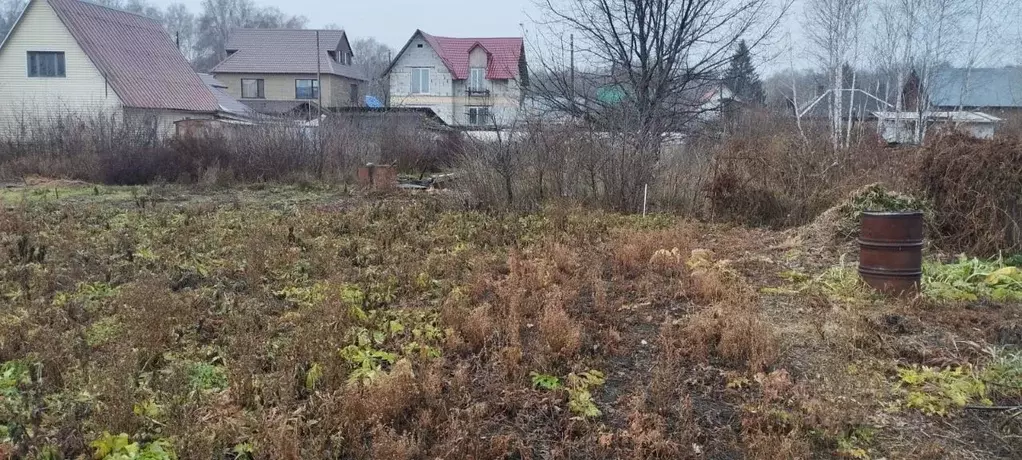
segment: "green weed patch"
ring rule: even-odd
[[[1003,259],[986,260],[960,255],[956,261],[948,264],[932,263],[924,263],[923,294],[933,299],[951,301],[976,301],[982,298],[1000,301],[1022,301],[1022,269],[1016,266],[1007,264]]]

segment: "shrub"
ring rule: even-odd
[[[732,167],[725,167],[714,175],[706,187],[706,193],[709,203],[711,216],[716,219],[738,222],[751,225],[775,225],[786,220],[792,209],[792,204],[785,201],[774,192],[760,185],[756,185],[751,178],[743,177]]]
[[[405,171],[435,171],[450,164],[454,152],[460,148],[457,133],[436,134],[417,124],[383,115],[377,123],[355,123],[339,114],[324,120],[318,129],[278,120],[248,125],[224,125],[193,130],[178,136],[163,136],[148,119],[112,116],[101,113],[89,114],[67,113],[51,117],[23,116],[15,126],[0,132],[0,180],[18,180],[30,174],[111,184],[145,184],[160,180],[188,183],[220,183],[230,181],[303,181],[311,178],[349,183],[354,181],[357,167],[368,162],[396,164]]]
[[[936,231],[932,236],[938,246],[948,251],[961,252],[982,256],[992,256],[1002,252],[1022,252],[1022,202],[1018,198],[1022,193],[1022,141],[1015,139],[980,140],[961,133],[952,133],[932,140],[923,150],[923,161],[919,171],[919,183],[936,210],[934,225]]]
[[[758,226],[785,227],[805,224],[855,190],[867,184],[879,182],[902,190],[906,186],[904,170],[915,160],[908,152],[891,152],[883,150],[870,136],[862,135],[848,148],[835,151],[826,143],[826,135],[815,126],[807,126],[803,133],[790,118],[779,118],[775,115],[758,114],[744,121],[732,135],[706,148],[712,152],[712,161],[704,189],[708,210],[714,219]]]

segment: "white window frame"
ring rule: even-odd
[[[61,51],[27,51],[27,76],[30,78],[66,78],[66,59],[65,52]],[[52,71],[52,74],[45,71]]]
[[[314,100],[318,99],[320,95],[319,91],[321,90],[319,80],[315,79],[295,79],[295,100]],[[311,93],[310,97],[299,97],[298,91],[299,89],[299,82],[303,82],[305,81],[311,82],[310,89]]]
[[[486,106],[473,106],[467,108],[468,124],[472,126],[489,126],[492,120],[492,111],[490,107]],[[480,114],[485,111],[485,115],[480,120]]]
[[[470,69],[468,85],[469,90],[478,91],[485,90],[486,78],[485,79],[486,69],[481,67],[475,67]]]
[[[430,94],[430,86],[431,68],[425,67],[416,67],[411,69],[410,80],[410,94]]]
[[[256,79],[242,78],[241,81],[241,95],[243,99],[265,99],[265,79]],[[254,83],[256,86],[255,91],[256,95],[252,96],[251,94],[247,95],[246,94],[245,86],[246,82]]]

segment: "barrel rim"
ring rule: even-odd
[[[908,249],[924,247],[924,239],[903,239],[905,240],[891,239],[882,240],[876,239],[867,239],[859,238],[856,240],[860,248],[904,248]]]
[[[893,211],[867,210],[862,212],[862,216],[881,217],[913,217],[922,216],[925,214],[923,212],[918,210],[902,211]]]
[[[899,270],[865,267],[860,266],[857,272],[861,275],[873,276],[885,278],[903,278],[920,279],[922,274],[922,270],[915,270],[911,271],[907,270]]]

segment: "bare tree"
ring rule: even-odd
[[[27,4],[27,0],[0,0],[0,42],[4,39],[9,31],[17,20],[23,10]]]
[[[353,64],[365,77],[369,83],[367,90],[368,94],[378,97],[383,102],[389,93],[389,85],[387,79],[383,75],[394,53],[390,47],[371,37],[356,39],[351,43],[353,54]]]
[[[917,143],[924,140],[926,129],[926,114],[929,110],[930,98],[935,86],[934,74],[940,66],[945,66],[962,52],[962,43],[966,41],[961,25],[978,3],[970,0],[882,0],[878,5],[877,35],[875,39],[874,53],[879,63],[892,77],[896,111],[914,111],[915,129],[910,140]]]
[[[194,47],[197,56],[192,65],[201,70],[207,70],[226,58],[225,46],[232,30],[238,28],[304,28],[308,20],[302,16],[288,16],[275,7],[259,8],[250,0],[203,0],[203,12],[197,23],[198,32]]]
[[[190,62],[195,58],[194,44],[195,46],[195,25],[196,21],[195,17],[187,8],[184,4],[176,3],[168,6],[163,16],[164,20],[164,26],[177,43],[180,50]]]
[[[155,5],[149,3],[145,0],[128,0],[120,6],[112,5],[124,10],[149,17],[163,23],[163,11]]]
[[[811,52],[821,64],[827,74],[831,84],[828,100],[832,146],[835,151],[843,145],[842,139],[844,112],[842,107],[844,99],[843,95],[846,83],[844,77],[843,66],[850,61],[857,42],[858,29],[865,12],[865,0],[807,0],[804,23],[806,34],[812,45]]]
[[[766,0],[537,0],[544,16],[541,20],[545,42],[559,44],[546,53],[535,53],[543,76],[534,80],[533,97],[576,118],[600,125],[619,148],[611,168],[618,173],[607,186],[616,200],[615,207],[622,210],[636,210],[641,198],[642,187],[652,179],[666,134],[681,130],[701,113],[698,96],[717,85],[737,43],[743,39],[754,49],[776,26],[780,17],[791,3],[786,1],[777,12],[772,9],[774,2]]]

